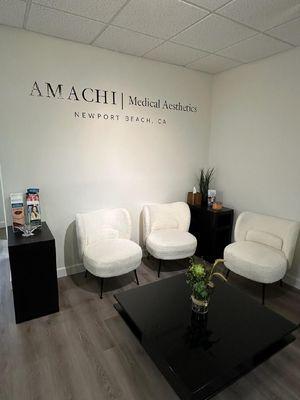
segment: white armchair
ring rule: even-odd
[[[143,240],[148,253],[159,260],[158,271],[158,278],[160,275],[162,260],[170,260],[187,258],[195,254],[197,243],[196,238],[188,232],[190,221],[190,211],[188,205],[183,202],[177,202],[165,204],[153,204],[144,206],[142,215],[143,221]]]
[[[78,242],[79,252],[82,258],[85,269],[95,276],[100,278],[101,291],[100,292],[100,298],[102,298],[103,290],[104,278],[122,275],[134,270],[137,284],[139,283],[136,271],[137,267],[141,264],[142,252],[140,246],[130,240],[131,234],[131,220],[128,211],[124,209],[102,209],[100,210],[76,215],[76,229]]]
[[[224,251],[224,263],[228,270],[236,273],[251,280],[262,283],[262,302],[264,305],[265,289],[265,285],[278,281],[282,284],[282,278],[286,275],[287,269],[291,267],[294,255],[300,224],[297,222],[285,219],[248,212],[243,212],[239,216],[236,222],[235,231],[235,242],[227,246]]]

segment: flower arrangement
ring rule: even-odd
[[[213,280],[214,277],[217,277],[225,281],[227,281],[223,274],[219,272],[215,272],[215,269],[218,264],[225,261],[221,259],[217,259],[211,268],[206,267],[203,263],[195,263],[192,257],[191,259],[189,268],[186,273],[187,283],[192,289],[192,307],[193,311],[200,313],[206,313],[208,310],[209,301],[215,286]]]

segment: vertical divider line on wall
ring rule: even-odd
[[[3,181],[2,172],[2,168],[0,163],[0,186],[1,194],[2,200],[1,198],[3,209],[4,218],[6,233],[6,237],[8,237],[7,226],[6,210],[5,207],[4,190]]]

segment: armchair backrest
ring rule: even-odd
[[[234,233],[235,237],[235,241],[246,241],[244,240],[252,241],[264,244],[280,250],[284,253],[288,261],[288,266],[290,267],[292,263],[300,227],[300,223],[298,222],[281,218],[249,212],[242,212],[237,219]]]
[[[76,230],[80,257],[82,257],[85,248],[90,244],[106,239],[114,239],[118,238],[125,239],[130,239],[131,235],[131,219],[127,210],[119,208],[120,209],[102,209],[86,213],[80,213],[76,215]]]
[[[175,203],[159,204],[150,204],[144,206],[142,215],[143,221],[143,237],[144,243],[151,232],[155,230],[170,229],[176,229],[182,231],[188,231],[190,223],[190,210],[187,204],[183,202],[173,202]]]

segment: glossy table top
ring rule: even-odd
[[[181,398],[186,399],[207,399],[220,390],[285,346],[293,339],[290,334],[297,326],[276,313],[261,305],[251,298],[229,284],[218,283],[210,303],[207,318],[199,318],[191,312],[190,290],[185,281],[185,273],[121,293],[115,296],[118,302],[118,309],[146,350]]]
[[[54,240],[54,238],[46,222],[42,222],[42,226],[39,228],[35,230],[33,235],[28,237],[23,237],[21,231],[15,231],[14,233],[12,226],[8,226],[8,247],[12,247],[17,246],[31,244],[45,241]]]

